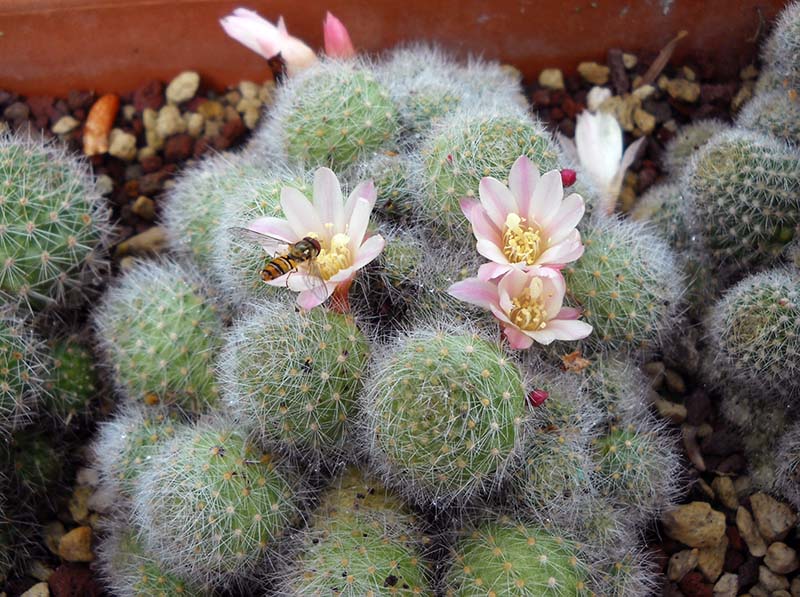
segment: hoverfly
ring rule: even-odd
[[[230,227],[229,232],[235,237],[259,245],[266,251],[268,256],[260,273],[261,279],[265,282],[270,282],[287,274],[286,286],[290,288],[289,281],[292,273],[299,271],[298,268],[302,266],[303,283],[293,285],[292,290],[298,291],[309,290],[321,299],[328,298],[324,279],[315,260],[319,255],[322,249],[319,241],[315,238],[308,236],[295,243],[290,243],[282,239],[241,227]]]

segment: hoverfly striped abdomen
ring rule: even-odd
[[[300,262],[290,255],[285,255],[283,256],[278,256],[267,262],[264,266],[261,272],[261,276],[264,281],[271,281],[294,270]]]

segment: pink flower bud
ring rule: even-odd
[[[542,389],[535,389],[529,393],[527,397],[528,403],[531,407],[538,407],[542,405],[549,397],[549,393]]]
[[[355,49],[351,41],[348,31],[342,22],[331,13],[327,12],[323,24],[324,42],[325,52],[329,57],[342,58],[350,58],[356,55]]]

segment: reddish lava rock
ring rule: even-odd
[[[134,91],[133,96],[133,105],[138,112],[141,112],[148,108],[156,110],[160,109],[164,103],[164,87],[162,82],[154,80],[141,86]]]
[[[186,160],[192,155],[194,142],[194,138],[188,134],[184,133],[174,135],[168,138],[165,143],[164,150],[164,160],[168,163],[174,163]]]
[[[99,597],[103,594],[100,587],[95,581],[89,567],[65,563],[58,567],[48,579],[48,584],[52,597]]]
[[[680,589],[686,597],[713,597],[713,586],[705,582],[701,573],[696,571],[691,571],[679,582]]]

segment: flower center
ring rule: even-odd
[[[532,331],[544,329],[547,325],[548,317],[543,298],[543,286],[542,281],[538,278],[534,278],[529,287],[525,289],[519,296],[512,299],[512,307],[510,315],[511,320],[514,325],[523,330]]]
[[[343,233],[336,233],[331,240],[330,247],[322,249],[315,261],[320,271],[321,275],[326,281],[341,270],[349,267],[352,263],[352,255],[349,247],[350,237]]]
[[[539,227],[525,225],[525,220],[515,213],[509,213],[506,219],[503,237],[503,252],[510,263],[525,263],[532,266],[540,255],[541,239]]]

